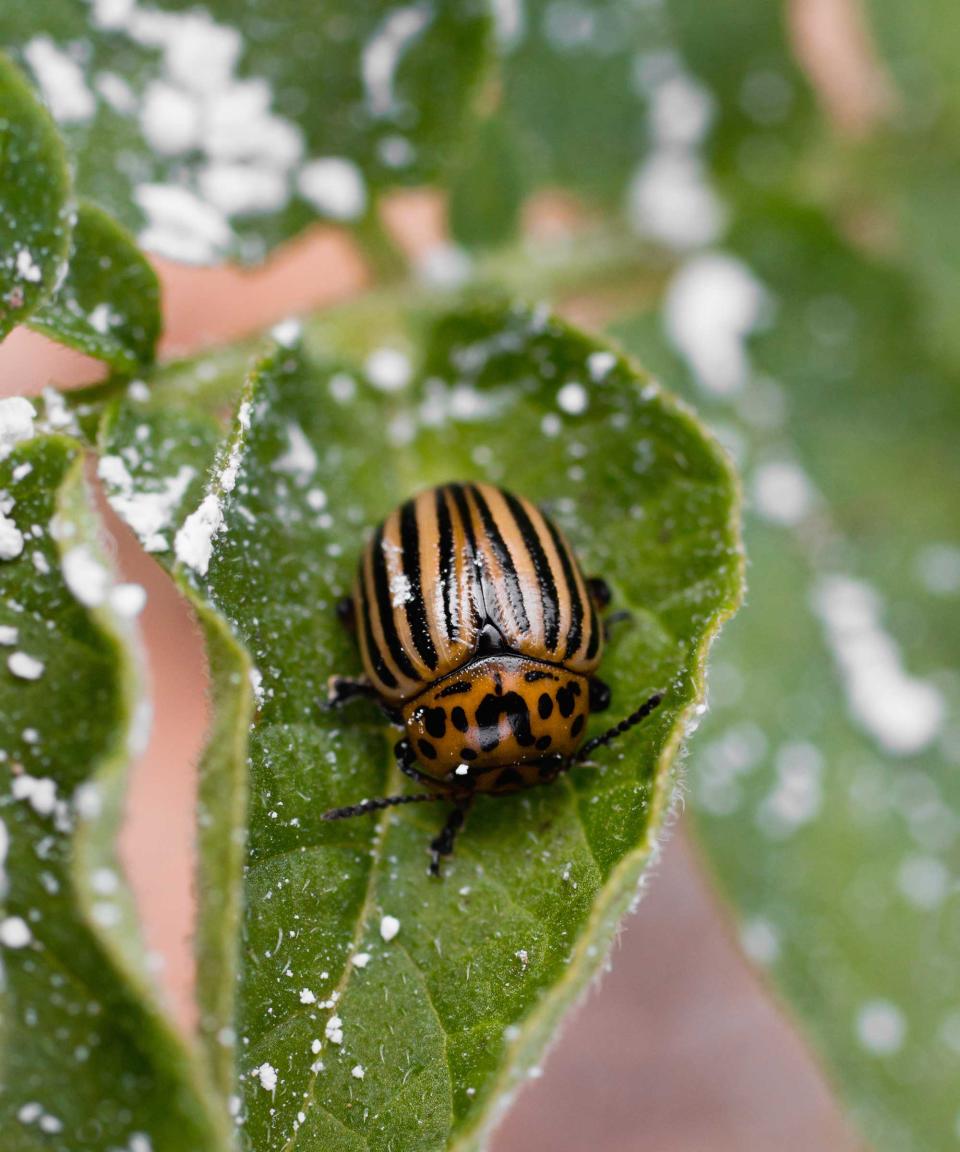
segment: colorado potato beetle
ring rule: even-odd
[[[431,844],[431,872],[438,873],[440,857],[449,854],[476,793],[502,795],[549,782],[644,719],[662,700],[658,693],[616,726],[583,743],[588,716],[609,706],[610,690],[597,675],[606,635],[601,617],[611,598],[605,581],[585,578],[573,550],[549,517],[528,501],[492,485],[451,483],[427,490],[401,505],[378,527],[362,553],[353,595],[341,604],[341,615],[359,642],[364,678],[331,677],[329,701],[331,708],[359,695],[373,697],[406,733],[395,748],[399,769],[429,791],[371,799],[325,813],[325,819],[342,819],[397,805],[447,799],[453,806],[445,826]]]

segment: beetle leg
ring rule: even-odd
[[[601,712],[609,707],[611,700],[611,690],[608,684],[595,675],[589,681],[589,707],[591,713]]]
[[[430,843],[431,862],[429,867],[430,875],[440,876],[440,857],[448,856],[452,853],[456,836],[464,823],[466,813],[470,805],[470,798],[463,800],[458,800],[450,812],[442,830]]]
[[[604,640],[609,642],[611,635],[612,625],[632,619],[632,613],[627,610],[619,610],[609,614],[604,621]]]
[[[608,744],[644,720],[659,706],[663,699],[663,693],[657,692],[634,712],[623,720],[603,733],[587,741],[571,759],[571,764],[584,761],[597,748]]]
[[[595,576],[587,579],[586,583],[589,591],[598,609],[602,611],[609,605],[612,599],[612,592],[610,587],[606,580],[599,576]]]
[[[353,678],[334,675],[329,678],[327,699],[324,705],[329,709],[335,709],[353,699],[359,697],[377,699],[377,694],[375,688],[370,682],[362,678]]]
[[[405,737],[397,742],[394,748],[394,752],[397,759],[397,765],[403,774],[421,784],[428,784],[437,785],[439,781],[421,772],[416,766],[416,755],[409,741]]]
[[[350,633],[355,634],[356,630],[356,609],[354,600],[352,596],[345,596],[338,601],[336,608],[337,615],[343,625]]]

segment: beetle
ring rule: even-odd
[[[440,859],[450,854],[470,804],[478,793],[502,795],[549,782],[646,718],[662,701],[658,692],[616,726],[583,743],[588,716],[609,706],[610,688],[596,675],[606,638],[601,616],[612,598],[605,580],[585,578],[569,543],[546,514],[524,498],[489,484],[450,483],[421,492],[397,508],[379,525],[361,555],[353,594],[340,603],[340,615],[358,641],[364,674],[360,679],[331,676],[327,706],[336,707],[357,696],[372,697],[406,733],[394,748],[400,770],[429,791],[371,799],[326,812],[323,819],[336,820],[410,803],[447,799],[453,806],[443,830],[430,844],[432,874],[439,874]]]

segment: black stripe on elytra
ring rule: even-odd
[[[408,587],[407,598],[404,606],[412,640],[422,661],[431,671],[436,669],[438,658],[430,631],[423,589],[419,545],[419,529],[414,501],[407,501],[400,510],[401,561]]]
[[[389,690],[398,687],[398,682],[384,661],[381,651],[374,638],[370,612],[365,590],[365,575],[361,565],[361,571],[358,585],[360,601],[359,608],[364,627],[365,640],[367,651],[377,677]]]
[[[437,698],[445,698],[451,696],[470,692],[472,688],[470,681],[457,681],[448,685],[437,693]]]
[[[381,627],[391,658],[401,674],[415,681],[421,679],[409,659],[402,646],[397,630],[390,598],[386,560],[383,547],[384,539],[384,525],[380,524],[372,545],[373,551],[372,555],[375,592]]]
[[[450,642],[457,638],[453,621],[452,604],[456,603],[457,591],[456,583],[453,527],[443,488],[438,488],[435,497],[438,532],[438,576],[443,600],[445,623],[445,635]]]
[[[559,631],[559,616],[557,586],[539,535],[522,504],[516,497],[504,490],[502,494],[513,517],[522,540],[530,555],[539,584],[544,625],[546,646],[552,653],[556,650]]]
[[[546,515],[544,518],[559,556],[570,599],[571,613],[570,624],[566,639],[566,650],[563,659],[568,659],[579,647],[582,633],[583,607],[576,581],[573,565],[567,546],[561,538],[556,527]]]
[[[470,510],[463,487],[459,484],[452,484],[447,487],[453,498],[463,531],[466,556],[465,575],[471,587],[476,583],[480,589],[480,601],[485,604],[482,589],[482,581],[477,566],[477,549]],[[470,600],[473,616],[474,627],[478,631],[483,622],[482,618],[478,612],[475,598],[471,595]]]
[[[530,624],[526,613],[521,586],[513,558],[490,509],[477,487],[470,485],[470,492],[477,506],[491,548],[502,570],[504,583],[511,609],[519,631],[524,634],[529,632]]]

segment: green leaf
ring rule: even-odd
[[[72,240],[73,250],[67,275],[58,291],[30,317],[30,327],[106,363],[119,372],[131,372],[153,360],[162,325],[159,282],[153,268],[136,247],[131,237],[97,206],[83,201],[79,207]]]
[[[758,278],[768,299],[765,321],[754,325],[743,384],[711,402],[661,332],[662,317],[649,315],[615,329],[629,347],[687,386],[735,445],[747,476],[751,607],[724,635],[712,665],[711,708],[690,758],[691,804],[704,846],[739,916],[744,946],[768,971],[807,1028],[858,1124],[877,1152],[943,1150],[955,1139],[960,1050],[960,978],[953,957],[960,921],[952,891],[960,813],[957,731],[960,695],[954,669],[959,638],[960,550],[956,518],[960,473],[954,435],[960,415],[960,378],[928,353],[922,308],[904,273],[851,250],[819,216],[787,204],[753,202],[734,228],[729,243],[746,274]]]
[[[461,137],[468,108],[488,54],[488,13],[482,0],[440,0],[431,4],[378,0],[361,6],[341,0],[318,6],[310,0],[279,0],[267,8],[257,0],[212,0],[200,9],[175,0],[108,7],[53,0],[41,7],[27,0],[7,0],[0,11],[0,42],[11,46],[33,73],[63,131],[76,165],[77,188],[136,234],[145,249],[178,260],[205,264],[228,256],[255,261],[318,217],[367,226],[375,197],[385,188],[442,180]]]
[[[71,188],[64,150],[55,126],[15,66],[0,52],[0,339],[25,319],[53,291],[63,272],[70,239],[69,205]]]
[[[735,485],[725,459],[688,413],[626,363],[544,312],[490,305],[437,319],[346,313],[315,324],[304,347],[287,330],[250,376],[234,426],[215,454],[186,369],[115,407],[103,432],[111,495],[120,510],[179,473],[189,452],[209,486],[173,512],[182,584],[191,590],[208,628],[215,612],[251,655],[257,704],[249,732],[249,798],[237,762],[248,722],[249,683],[236,650],[213,652],[218,735],[204,765],[205,833],[201,886],[207,946],[220,935],[221,991],[205,989],[207,1030],[234,1028],[244,1095],[243,1146],[258,1150],[477,1147],[603,961],[619,920],[633,901],[672,793],[672,763],[699,699],[706,645],[738,596],[740,577]],[[501,481],[550,507],[588,567],[610,578],[617,605],[633,612],[612,638],[602,671],[612,686],[616,718],[661,686],[668,697],[651,721],[561,783],[505,801],[479,801],[442,880],[428,877],[426,846],[443,815],[434,809],[330,825],[320,819],[326,808],[404,787],[390,752],[397,735],[368,703],[334,715],[321,707],[330,673],[359,671],[358,652],[337,621],[335,602],[349,589],[365,532],[411,490],[454,477]],[[226,1018],[232,984],[229,950],[238,907],[229,887],[243,884],[245,905],[236,1018]],[[409,364],[411,383],[389,391],[383,353],[388,347],[397,384]],[[401,922],[395,940],[380,937],[384,915]],[[247,841],[245,867],[231,854],[243,832]]]
[[[130,622],[138,591],[116,584],[98,538],[98,526],[83,479],[83,451],[78,443],[56,434],[21,443],[0,466],[5,515],[0,581],[3,668],[0,674],[0,860],[3,882],[0,945],[5,976],[0,997],[0,1122],[4,1148],[16,1152],[55,1148],[225,1151],[226,1111],[209,1093],[203,1067],[168,1019],[152,982],[116,851],[129,759],[141,746],[146,721],[139,694],[139,667]]]

